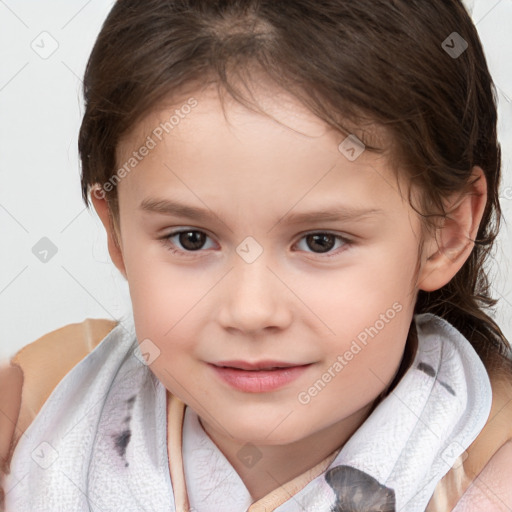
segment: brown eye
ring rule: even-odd
[[[173,253],[186,255],[188,253],[198,252],[202,249],[204,249],[205,244],[209,238],[204,232],[193,229],[185,229],[170,233],[161,239],[165,246],[170,249]]]
[[[303,245],[303,248],[299,247],[300,250],[311,253],[320,255],[325,254],[325,257],[333,257],[338,255],[353,244],[353,242],[343,236],[326,232],[318,232],[314,233],[308,233],[303,236],[297,245]],[[338,250],[332,250],[338,247]]]
[[[322,253],[330,251],[335,245],[336,237],[331,234],[314,234],[308,235],[306,237],[308,247],[314,251]]]
[[[197,231],[185,231],[178,234],[178,239],[181,245],[187,250],[194,251],[202,248],[204,244],[207,237],[204,233]]]

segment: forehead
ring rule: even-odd
[[[345,136],[315,114],[295,96],[275,84],[270,83],[267,77],[256,71],[251,71],[256,80],[246,86],[251,90],[240,92],[239,82],[231,84],[243,98],[259,111],[256,115],[215,82],[200,86],[194,82],[179,87],[155,106],[124,135],[117,147],[118,156],[138,145],[161,124],[167,124],[168,131],[164,130],[163,138],[171,132],[176,142],[180,137],[196,139],[213,128],[218,128],[226,123],[240,132],[245,126],[258,133],[259,138],[269,131],[269,123],[274,124],[274,129],[287,128],[288,136],[294,134],[296,139],[314,141],[316,146],[332,150]],[[391,148],[392,138],[385,128],[371,121],[360,121],[356,124],[336,116],[338,122],[367,143],[384,149]],[[194,107],[188,107],[193,100]]]
[[[164,179],[183,188],[184,183],[178,183],[178,176],[186,176],[188,185],[194,190],[218,194],[235,190],[270,195],[272,190],[282,194],[287,186],[289,198],[297,198],[309,188],[324,192],[341,184],[348,195],[360,198],[371,190],[372,196],[383,196],[391,194],[396,202],[398,192],[394,174],[387,164],[386,153],[379,155],[365,151],[355,161],[349,161],[339,147],[346,137],[315,115],[297,99],[284,91],[261,86],[253,91],[256,103],[265,113],[255,112],[226,95],[222,102],[214,87],[188,92],[164,101],[143,118],[120,143],[117,149],[117,163],[120,167],[150,138],[155,145],[118,188],[145,189],[146,193],[157,193]],[[378,139],[383,145],[388,142],[388,134],[374,125],[367,128],[373,143]]]

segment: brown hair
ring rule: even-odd
[[[469,339],[489,370],[512,371],[510,346],[500,328],[484,310],[494,307],[498,301],[490,297],[489,282],[484,266],[498,232],[501,216],[498,193],[501,169],[501,156],[497,136],[496,92],[476,29],[460,0],[279,0],[118,0],[104,23],[91,54],[84,77],[85,112],[79,135],[79,149],[82,165],[82,191],[86,205],[91,185],[107,183],[116,172],[116,146],[140,119],[179,89],[189,85],[191,91],[212,82],[249,108],[255,107],[235,84],[250,84],[250,73],[256,69],[278,87],[290,92],[324,121],[342,133],[356,133],[370,151],[385,152],[371,138],[368,125],[382,126],[392,142],[388,149],[390,162],[408,176],[408,182],[422,191],[419,211],[425,229],[434,229],[434,218],[446,215],[442,201],[454,192],[466,190],[473,166],[482,166],[487,180],[488,200],[473,250],[461,269],[448,284],[433,292],[420,291],[414,313],[432,312],[446,319]],[[106,194],[115,217],[117,213],[116,187]]]

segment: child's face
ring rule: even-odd
[[[283,444],[301,440],[328,427],[339,428],[362,421],[375,398],[388,386],[400,364],[417,294],[414,281],[420,236],[420,221],[406,199],[402,199],[385,159],[367,151],[351,162],[337,147],[345,138],[325,128],[325,124],[288,96],[259,97],[259,103],[294,131],[229,100],[226,108],[231,124],[227,124],[215,94],[196,94],[197,105],[190,109],[180,107],[188,100],[147,117],[118,148],[119,168],[151,137],[156,144],[118,184],[122,258],[121,268],[129,282],[138,339],[153,359],[151,368],[168,390],[196,409],[209,433],[259,445]],[[376,210],[368,215],[350,219],[292,220],[293,215],[337,209]],[[243,365],[235,362],[292,365],[300,369],[259,372],[219,370],[216,366],[229,361],[234,368]],[[177,110],[181,112],[178,123],[160,141],[154,133]],[[192,217],[173,206],[173,214],[164,212],[172,204],[204,211],[203,216]],[[179,230],[195,231],[188,237],[169,236]],[[144,210],[143,205],[159,205],[162,212]],[[349,242],[333,238],[329,234],[345,237]],[[316,238],[306,233],[327,234]]]

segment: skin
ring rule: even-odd
[[[479,512],[485,510],[496,512],[505,512],[512,510],[512,490],[510,486],[510,481],[512,474],[510,467],[510,460],[512,460],[512,441],[508,441],[499,449],[476,479],[473,481],[468,489],[453,509],[453,512]]]
[[[93,204],[106,229],[112,260],[129,283],[138,340],[149,339],[161,352],[149,367],[168,389],[198,413],[204,429],[234,467],[255,500],[312,467],[343,444],[365,420],[379,396],[390,385],[402,358],[418,289],[432,291],[446,284],[461,267],[470,253],[486,201],[486,183],[481,168],[472,169],[478,180],[467,195],[448,198],[453,210],[436,237],[426,236],[416,279],[421,220],[401,194],[385,157],[365,151],[352,163],[337,148],[346,136],[335,132],[285,92],[259,90],[258,102],[280,122],[253,112],[227,98],[225,119],[217,93],[208,88],[193,95],[199,103],[118,185],[119,219],[113,224],[107,201],[98,194],[91,194]],[[273,392],[249,393],[233,389],[218,377],[208,364],[228,360],[260,361],[268,359],[311,365],[296,380]],[[307,405],[298,400],[299,393],[306,391],[348,350],[356,337],[396,304],[401,308]],[[160,123],[187,100],[158,109],[139,122],[118,147],[118,165],[122,165]],[[380,214],[349,220],[288,223],[289,214],[338,206],[381,210]],[[173,200],[212,211],[205,220],[145,211],[139,207],[146,198]],[[201,249],[187,252],[178,235],[162,242],[172,231],[191,227],[207,235]],[[257,446],[262,456],[255,468],[247,468],[236,454],[247,442]],[[250,235],[264,252],[249,264],[235,250]],[[325,252],[304,234],[311,232],[344,236],[353,243],[332,239]]]

